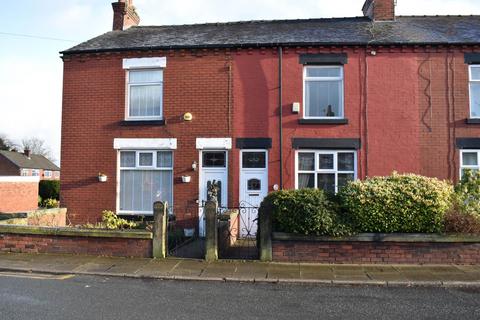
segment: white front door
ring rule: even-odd
[[[218,151],[209,150],[207,151],[200,151],[200,157],[199,202],[199,233],[201,237],[205,236],[205,222],[203,210],[203,207],[206,201],[210,200],[208,194],[208,188],[214,181],[219,184],[218,205],[220,207],[224,207],[228,206],[228,156],[226,150]]]
[[[258,208],[266,195],[268,194],[268,154],[266,150],[242,150],[240,156],[240,193],[239,197],[240,203],[240,236],[255,236],[257,231],[257,226]]]

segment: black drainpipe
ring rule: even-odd
[[[282,47],[280,46],[278,47],[279,63],[279,80],[278,78],[279,84],[279,143],[280,149],[279,147],[280,165],[280,190],[283,190],[283,124],[282,120],[283,116],[283,108],[282,89],[283,91],[282,84],[282,72],[283,58],[283,54]]]

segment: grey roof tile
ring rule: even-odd
[[[18,152],[10,151],[4,151],[0,150],[0,154],[20,168],[36,169],[40,169],[56,171],[60,171],[60,168],[43,156],[39,155],[32,154],[29,158],[22,153]],[[1,156],[0,161],[2,161]]]
[[[152,49],[227,47],[274,46],[279,44],[288,45],[352,45],[383,44],[480,44],[480,16],[400,16],[394,21],[372,23],[370,19],[363,17],[322,19],[254,21],[184,25],[154,26],[145,26],[133,27],[123,31],[111,31],[62,52],[66,54],[70,53]]]

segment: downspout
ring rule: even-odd
[[[279,164],[280,172],[279,171],[280,177],[280,190],[283,190],[283,120],[283,101],[282,97],[283,93],[282,82],[282,75],[283,57],[283,53],[282,48],[280,45],[278,48],[279,64],[278,68],[280,69],[278,73],[279,77],[278,79],[279,95],[278,99],[279,103],[279,156],[280,160]]]

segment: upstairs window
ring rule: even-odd
[[[344,93],[343,66],[306,66],[304,69],[304,118],[308,119],[337,118],[344,118]]]
[[[470,91],[470,118],[480,118],[480,65],[470,65],[469,68]]]
[[[44,172],[44,177],[51,178],[52,176],[52,171],[46,170]]]
[[[163,69],[142,69],[136,70],[134,69],[127,71],[127,85],[128,95],[127,120],[163,120]]]

